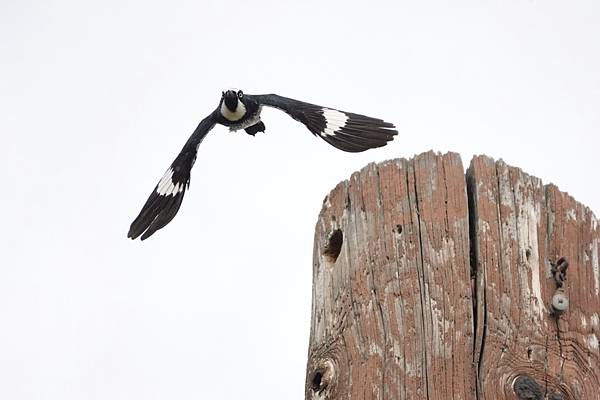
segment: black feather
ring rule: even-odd
[[[251,96],[262,105],[270,106],[282,110],[296,120],[304,124],[310,131],[338,149],[349,152],[360,152],[370,149],[384,146],[397,135],[394,125],[379,119],[324,107],[272,94]],[[325,132],[328,122],[324,113],[328,111],[335,111],[342,114],[346,117],[345,124],[337,129],[333,133]],[[340,122],[335,120],[333,126]]]
[[[186,190],[189,186],[191,170],[195,161],[198,147],[206,135],[214,126],[216,122],[216,111],[201,121],[163,177],[160,182],[171,188],[171,193],[161,193],[161,188],[157,185],[142,208],[137,218],[132,222],[128,234],[128,238],[135,239],[141,235],[141,240],[148,238],[154,233],[168,224],[177,213],[181,205]]]

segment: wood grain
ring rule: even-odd
[[[452,388],[454,399],[471,399],[475,392],[475,378],[473,361],[472,306],[470,278],[467,201],[463,166],[457,154],[438,155],[430,152],[409,160],[394,160],[377,165],[371,164],[335,188],[326,199],[316,227],[313,272],[313,313],[307,374],[306,399],[447,399],[445,388]],[[330,236],[337,228],[343,232],[343,242],[340,255],[335,262],[323,254]],[[327,361],[334,369],[334,379],[323,383]]]
[[[312,317],[305,392],[305,399],[600,399],[599,317],[600,311],[600,228],[592,212],[558,189],[503,163],[484,156],[474,157],[466,176],[459,155],[428,152],[409,160],[401,159],[369,165],[340,184],[326,197],[315,230]],[[564,291],[571,305],[559,318],[550,314],[549,304],[557,288],[551,272],[551,263],[564,256],[570,261]]]
[[[484,156],[473,158],[467,174],[472,207],[472,217],[477,267],[476,321],[485,322],[477,324],[477,342],[475,358],[479,360],[479,399],[517,399],[513,386],[518,376],[528,376],[538,383],[544,397],[557,396],[566,399],[600,399],[598,343],[597,327],[592,322],[600,309],[599,297],[596,291],[598,239],[599,235],[596,219],[591,211],[553,186],[544,186],[540,179],[528,175],[518,169]],[[557,288],[551,272],[551,264],[561,257],[566,257],[570,261],[565,290],[570,302],[569,310],[557,319],[550,313],[549,304]]]

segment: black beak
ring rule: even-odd
[[[226,106],[229,110],[233,112],[236,110],[238,102],[238,98],[236,92],[231,90],[228,91],[224,93],[224,101]]]

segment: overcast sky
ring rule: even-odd
[[[487,154],[554,183],[600,214],[599,162],[600,146],[600,6],[599,1],[334,1],[196,1],[192,2],[114,1],[0,1],[0,162],[3,216],[0,237],[0,399],[302,399],[310,320],[313,228],[324,197],[338,182],[369,162],[414,155],[429,150],[460,152],[465,168],[473,154]],[[149,194],[198,123],[217,106],[222,89],[237,87],[248,93],[275,93],[322,105],[382,118],[398,125],[399,137],[387,147],[358,154],[343,153],[311,135],[304,127],[277,110],[262,111],[267,132],[253,137],[216,127],[200,147],[189,190],[179,213],[170,225],[145,242],[127,240],[126,231]]]

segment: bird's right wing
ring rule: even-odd
[[[142,241],[169,223],[177,213],[190,182],[190,172],[195,161],[198,147],[204,138],[217,122],[216,114],[214,112],[201,121],[180,152],[154,189],[136,219],[132,223],[127,237],[135,239],[141,235]]]
[[[282,110],[296,120],[302,123],[315,135],[321,138],[336,148],[349,152],[360,152],[370,149],[384,146],[397,135],[394,125],[383,120],[362,115],[343,111],[308,103],[274,94],[265,95],[251,95],[259,104],[276,108]]]

